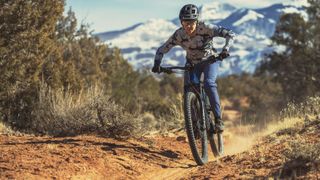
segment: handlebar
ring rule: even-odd
[[[186,66],[176,66],[164,67],[160,67],[160,73],[163,72],[169,74],[173,73],[173,70],[179,69],[177,70],[191,71],[193,69],[194,65],[192,64],[187,63]],[[211,64],[215,62],[220,61],[221,61],[231,55],[228,54],[228,56],[223,58],[221,55],[215,56],[211,56],[205,60],[202,61],[195,65],[208,64],[206,63]]]

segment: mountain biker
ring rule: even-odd
[[[189,79],[194,83],[199,83],[199,80],[202,73],[204,74],[204,87],[209,99],[215,119],[217,131],[222,133],[224,129],[224,124],[221,118],[220,102],[218,93],[216,80],[218,73],[218,68],[221,61],[217,61],[210,64],[197,64],[205,59],[217,54],[216,50],[213,46],[213,37],[221,37],[225,38],[225,44],[220,54],[219,55],[223,58],[229,56],[229,49],[234,39],[235,35],[232,31],[217,25],[206,24],[203,22],[198,21],[199,11],[195,5],[191,4],[187,4],[180,9],[179,17],[182,27],[176,30],[170,38],[161,46],[158,49],[155,56],[152,72],[157,73],[161,72],[160,66],[163,55],[169,51],[173,46],[180,45],[187,53],[186,58],[187,62],[193,66],[193,70],[189,73],[185,73],[185,82],[187,77]]]

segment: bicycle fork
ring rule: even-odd
[[[207,118],[208,120],[207,116],[208,116],[207,114],[206,99],[204,90],[202,86],[202,84],[200,84],[200,86],[198,94],[200,100],[201,110],[201,131],[208,130],[209,126],[208,125]]]
[[[203,121],[205,129],[209,132],[214,132],[214,125],[210,119],[209,113],[210,113],[211,108],[209,100],[207,96],[203,87],[201,87],[200,90],[201,91],[200,95],[202,100],[201,101],[202,107],[202,111]]]

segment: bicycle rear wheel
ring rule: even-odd
[[[224,151],[223,139],[223,135],[220,133],[216,133],[218,134],[210,134],[209,136],[209,140],[211,148],[212,151],[215,157],[218,157],[223,155]]]
[[[208,132],[209,136],[208,134],[211,149],[215,157],[218,157],[223,155],[224,151],[224,144],[223,137],[222,133],[217,132],[215,131],[215,127],[213,122],[210,122],[213,124],[210,124],[210,131]]]
[[[184,104],[185,120],[186,131],[193,157],[198,165],[202,165],[206,163],[208,161],[207,140],[207,132],[205,127],[203,123],[202,108],[201,102],[194,92],[188,90],[185,94]]]

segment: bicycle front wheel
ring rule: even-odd
[[[207,140],[207,132],[204,124],[202,112],[202,108],[201,102],[199,98],[195,93],[191,91],[187,91],[185,94],[184,101],[185,123],[187,135],[192,153],[193,156],[195,160],[198,165],[202,165],[206,163],[208,161]]]

